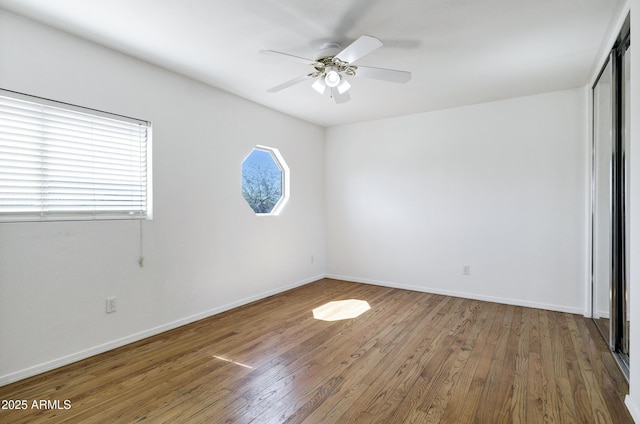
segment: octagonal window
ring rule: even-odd
[[[289,169],[277,149],[264,146],[256,146],[242,163],[242,195],[255,213],[259,215],[277,215],[282,209],[288,198],[288,187]]]

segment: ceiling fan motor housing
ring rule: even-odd
[[[327,42],[322,44],[316,56],[317,58],[326,57],[332,57],[339,53],[342,49],[341,44],[336,42]]]

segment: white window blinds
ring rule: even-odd
[[[145,219],[151,216],[150,175],[150,123],[0,90],[0,221],[88,220],[101,219]]]

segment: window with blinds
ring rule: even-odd
[[[147,122],[16,93],[0,90],[0,222],[72,220],[127,219],[146,219],[151,217],[151,179],[150,172],[151,124]]]

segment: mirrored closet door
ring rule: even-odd
[[[598,328],[605,338],[624,372],[628,375],[629,355],[629,318],[627,273],[627,193],[628,169],[625,154],[628,150],[629,136],[629,104],[630,66],[629,19],[627,18],[619,37],[593,88],[592,214],[592,316]]]
[[[611,210],[612,196],[611,183],[613,150],[612,145],[612,114],[611,61],[609,60],[593,89],[593,166],[592,181],[593,185],[592,214],[592,277],[593,287],[592,302],[593,318],[600,331],[609,339],[611,310],[610,297],[611,286],[612,242],[612,223]]]

